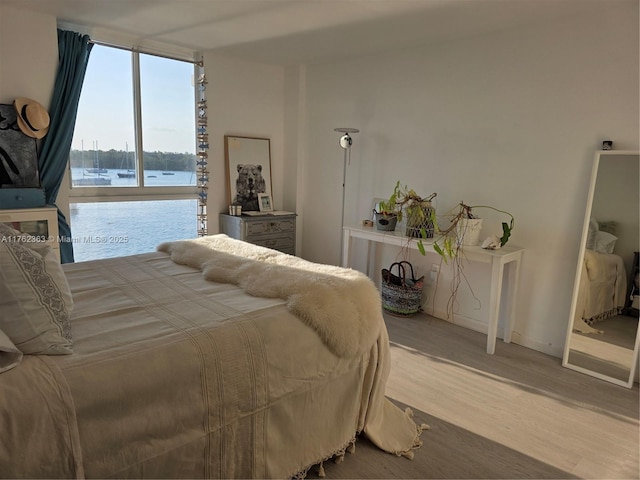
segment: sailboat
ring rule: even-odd
[[[95,152],[96,158],[94,162],[93,168],[85,168],[86,172],[89,174],[107,174],[108,172],[109,171],[105,168],[100,168],[99,164],[98,151],[98,144],[96,140],[95,145]]]
[[[111,185],[111,178],[100,176],[108,173],[108,170],[99,166],[98,152],[97,140],[94,144],[96,159],[92,168],[88,168],[84,167],[84,149],[82,145],[82,149],[83,178],[73,179],[72,182],[73,186],[107,186]],[[95,177],[90,175],[98,175]],[[88,178],[84,175],[89,175]]]
[[[166,158],[165,161],[165,169],[166,170],[162,171],[162,175],[175,175],[175,173],[167,170],[167,164],[168,160]]]
[[[135,170],[131,168],[127,168],[126,172],[117,172],[117,176],[120,178],[135,178],[136,174]],[[128,143],[126,143],[126,150],[124,162],[126,163],[127,167],[129,167],[128,154]],[[122,164],[121,167],[122,169]]]

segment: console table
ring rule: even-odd
[[[505,266],[511,264],[507,270],[508,286],[508,293],[505,306],[508,312],[504,320],[504,328],[503,339],[505,343],[510,343],[513,327],[520,263],[524,249],[507,246],[497,250],[489,250],[476,246],[464,246],[464,258],[472,262],[491,263],[491,270],[487,349],[487,354],[493,354],[495,350],[497,331],[505,273]],[[356,238],[369,241],[369,246],[377,243],[417,249],[417,239],[413,239],[406,236],[401,232],[386,232],[377,230],[371,227],[357,226],[344,226],[343,231],[343,249],[342,266],[348,267],[350,263],[350,252],[352,240]],[[434,249],[432,240],[422,240],[427,254],[439,255]],[[371,248],[367,248],[367,267],[369,264]]]

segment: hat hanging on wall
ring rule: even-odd
[[[40,139],[44,137],[48,131],[50,120],[48,112],[41,104],[34,100],[26,98],[15,98],[14,103],[17,115],[17,123],[21,131],[26,135],[33,138]]]

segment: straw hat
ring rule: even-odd
[[[17,115],[17,122],[19,127],[24,134],[30,137],[38,139],[42,138],[47,134],[50,121],[49,115],[46,109],[39,103],[34,100],[26,98],[15,98],[14,103]]]

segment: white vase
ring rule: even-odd
[[[466,246],[477,246],[479,242],[479,237],[482,227],[482,219],[460,219],[456,227],[459,245]]]

